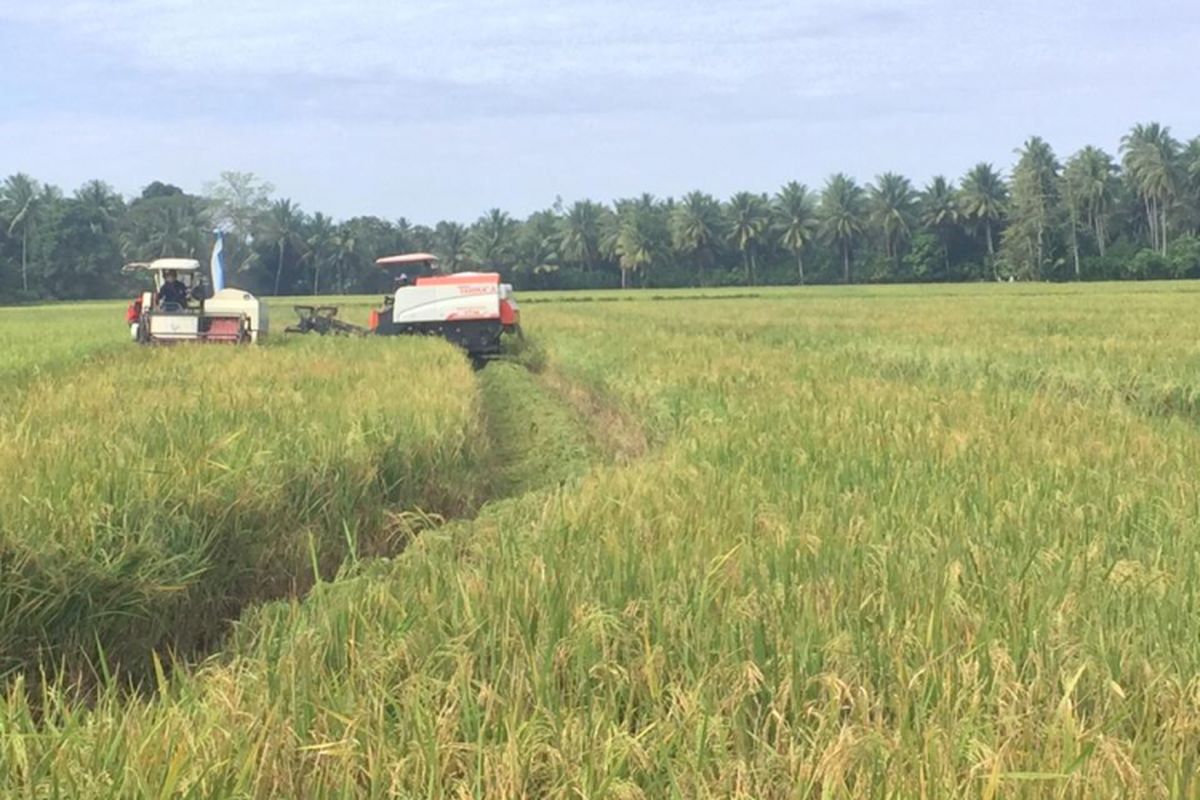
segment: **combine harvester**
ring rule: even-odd
[[[294,306],[301,321],[287,331],[299,333],[366,335],[432,335],[442,337],[464,349],[477,364],[500,355],[502,338],[507,333],[520,335],[519,309],[510,284],[501,283],[499,274],[490,272],[461,272],[445,275],[434,274],[418,277],[410,285],[406,273],[399,276],[394,294],[384,298],[382,307],[372,310],[368,327],[364,328],[337,319],[337,306]],[[381,257],[375,263],[386,268],[405,267],[432,272],[437,270],[437,257],[427,252]]]
[[[122,268],[125,273],[152,273],[155,290],[143,292],[128,308],[126,318],[133,340],[145,344],[188,342],[223,343],[258,343],[268,334],[268,313],[266,304],[248,292],[239,289],[223,287],[222,243],[219,233],[213,252],[211,269],[214,291],[210,294],[198,261],[194,259],[162,258],[147,262],[133,262]],[[174,300],[164,298],[163,287],[169,280],[177,280],[183,287]]]

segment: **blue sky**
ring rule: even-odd
[[[1089,142],[1115,152],[1121,135],[1135,122],[1159,120],[1183,138],[1199,134],[1200,7],[1188,2],[918,0],[902,3],[859,0],[833,2],[610,0],[421,2],[282,0],[64,0],[42,3],[0,0],[0,174],[22,171],[69,189],[99,177],[129,195],[156,178],[198,192],[224,168],[256,172],[310,212],[470,221],[494,205],[522,215],[562,199],[610,199],[648,191],[663,197],[699,188],[723,197],[742,189],[772,191],[793,178],[817,187],[834,171],[845,170],[865,182],[886,170],[902,171],[920,184],[936,173],[959,176],[980,159],[1008,168],[1015,148],[1031,133],[1046,137],[1062,157]]]

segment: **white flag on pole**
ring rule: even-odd
[[[223,240],[223,233],[218,230],[213,232],[216,238],[212,252],[210,266],[213,288],[214,292],[219,291],[224,288]]]

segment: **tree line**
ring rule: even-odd
[[[1007,174],[988,163],[979,163],[957,180],[938,175],[920,189],[903,175],[888,171],[865,184],[842,172],[831,176],[816,190],[793,180],[772,194],[741,191],[724,201],[700,190],[665,200],[646,194],[606,204],[584,199],[566,205],[560,200],[522,220],[494,208],[469,225],[447,220],[430,226],[366,215],[337,222],[321,212],[309,214],[289,199],[272,197],[273,187],[250,173],[225,172],[199,196],[159,181],[128,200],[100,180],[89,181],[69,196],[22,173],[9,176],[0,188],[0,302],[123,296],[135,287],[119,269],[124,262],[172,255],[207,259],[215,228],[223,230],[229,283],[263,294],[357,293],[386,290],[391,280],[372,264],[378,255],[410,251],[433,251],[446,269],[497,270],[521,288],[548,289],[922,281],[1155,279],[1200,277],[1200,135],[1183,143],[1160,123],[1137,124],[1122,138],[1116,155],[1089,145],[1062,161],[1043,138],[1032,137],[1016,150],[1016,162]]]

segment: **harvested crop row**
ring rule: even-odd
[[[383,553],[402,545],[405,529],[390,522],[388,509],[405,508],[452,515],[479,503],[481,443],[478,396],[469,368],[451,347],[436,342],[316,341],[280,349],[194,348],[138,350],[65,379],[34,381],[0,430],[0,670],[59,658],[76,667],[100,654],[138,672],[152,648],[203,646],[246,601],[302,589],[316,572],[330,574],[350,548]]]

